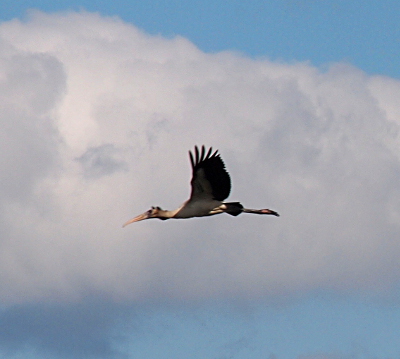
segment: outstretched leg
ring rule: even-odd
[[[280,215],[276,212],[272,210],[268,209],[262,209],[258,210],[254,209],[249,209],[243,208],[242,211],[246,213],[261,214],[266,214],[271,215],[278,216]]]
[[[225,212],[233,216],[236,216],[243,212],[246,213],[261,214],[265,214],[278,216],[280,215],[276,212],[272,210],[268,209],[262,209],[258,210],[254,209],[250,209],[244,208],[242,204],[238,202],[231,202],[227,203],[222,204],[225,206],[224,211]]]

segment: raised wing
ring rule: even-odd
[[[226,171],[224,163],[220,157],[217,150],[213,153],[211,147],[206,154],[205,146],[202,146],[200,154],[198,147],[195,145],[194,155],[189,151],[190,160],[193,172],[191,183],[192,190],[191,191],[190,201],[194,201],[200,199],[212,199],[222,201],[228,197],[231,189],[231,181],[228,172]]]

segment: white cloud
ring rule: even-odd
[[[307,64],[283,64],[251,59],[232,53],[205,54],[183,38],[168,39],[148,35],[117,19],[86,13],[44,14],[34,12],[29,20],[4,22],[0,27],[1,76],[0,119],[2,126],[0,159],[2,166],[1,180],[0,297],[3,303],[44,299],[76,299],[91,293],[102,293],[117,300],[148,300],[230,298],[267,298],[321,288],[343,291],[368,290],[380,292],[397,283],[399,275],[400,183],[399,141],[400,83],[393,79],[368,75],[346,64],[334,64],[325,73]],[[185,200],[189,193],[190,171],[187,152],[195,143],[219,148],[234,181],[231,200],[239,200],[248,207],[271,208],[281,213],[280,219],[245,215],[235,218],[224,215],[203,219],[141,222],[123,229],[120,224],[154,204],[171,209]]]

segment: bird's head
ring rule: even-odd
[[[169,218],[163,217],[163,212],[166,212],[159,207],[154,207],[153,205],[150,209],[142,214],[139,215],[126,222],[123,226],[124,227],[129,224],[143,220],[148,219],[154,218],[158,218],[162,220],[165,220]]]

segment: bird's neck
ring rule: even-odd
[[[159,213],[158,212],[160,218],[164,218],[166,219],[173,218],[177,213],[180,209],[179,207],[178,209],[174,210],[160,210]]]

